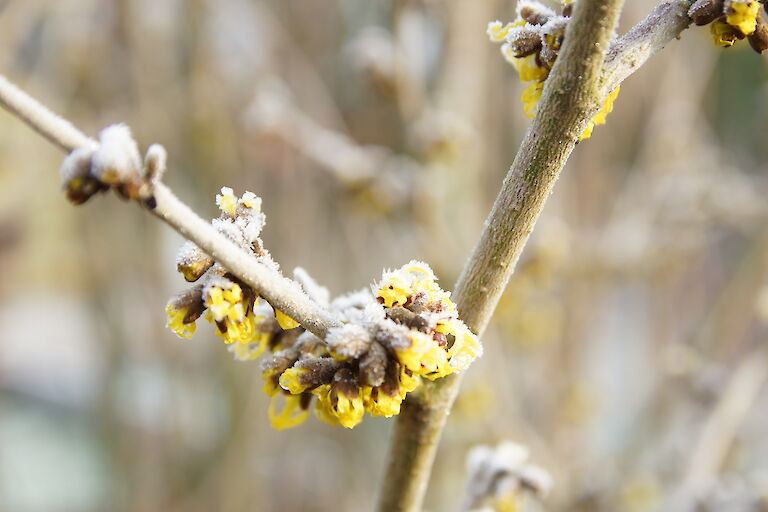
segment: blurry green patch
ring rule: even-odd
[[[768,116],[768,67],[765,63],[765,59],[745,45],[739,48],[735,47],[721,52],[709,95],[710,110],[708,114],[716,135],[721,145],[726,148],[739,160],[739,155],[753,155],[758,161],[768,157],[768,136],[765,127]],[[754,161],[736,161],[747,169],[752,167]]]

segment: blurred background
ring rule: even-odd
[[[768,62],[743,43],[725,51],[712,45],[707,27],[687,31],[624,84],[608,122],[577,148],[551,198],[484,340],[487,356],[472,366],[444,436],[425,507],[430,511],[455,510],[465,484],[464,459],[472,446],[510,440],[529,446],[532,461],[551,472],[554,492],[531,510],[612,511],[686,510],[759,511],[768,508],[768,347],[768,122]],[[285,272],[301,265],[336,295],[367,286],[389,269],[415,258],[430,262],[446,288],[453,286],[528,124],[518,97],[524,87],[485,33],[487,21],[514,19],[512,0],[164,0],[0,0],[0,71],[90,134],[114,122],[128,122],[142,147],[158,141],[169,151],[168,183],[204,217],[218,216],[213,198],[223,185],[262,195],[267,219],[263,240]],[[4,111],[0,115],[0,510],[17,512],[120,511],[352,511],[372,509],[393,420],[368,418],[353,431],[325,426],[314,418],[292,431],[271,431],[258,362],[235,362],[207,323],[187,342],[164,328],[166,300],[187,285],[174,269],[180,236],[141,211],[104,195],[76,209],[62,195],[56,169],[64,155]],[[621,32],[643,18],[656,3],[652,0],[626,1]]]

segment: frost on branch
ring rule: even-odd
[[[168,326],[181,337],[191,337],[200,316],[209,321],[238,360],[254,359],[268,349],[273,354],[262,365],[265,392],[272,398],[268,414],[273,426],[279,429],[293,427],[303,422],[313,401],[316,415],[326,423],[352,428],[360,422],[365,414],[388,417],[399,413],[402,400],[420,384],[422,378],[434,380],[465,369],[483,351],[479,341],[460,319],[449,293],[438,287],[435,275],[426,264],[414,261],[395,271],[385,272],[381,280],[370,289],[346,294],[330,301],[328,291],[317,283],[301,268],[294,272],[297,282],[314,301],[329,308],[344,326],[330,329],[325,340],[319,339],[280,311],[271,307],[255,290],[224,269],[189,241],[182,246],[177,259],[177,268],[188,281],[195,281],[197,285],[173,298],[167,305]],[[211,222],[215,227],[263,263],[277,268],[259,237],[265,221],[259,197],[247,192],[239,198],[227,187],[215,198],[222,214]]]

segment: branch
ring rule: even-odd
[[[687,14],[688,1],[674,0],[661,3],[650,16],[617,42],[607,55],[608,42],[622,6],[622,0],[579,0],[568,28],[563,48],[545,85],[538,111],[529,128],[485,224],[485,228],[456,285],[454,297],[462,319],[479,337],[483,333],[545,203],[588,121],[596,111],[608,92],[690,24]],[[439,438],[461,383],[460,376],[451,376],[423,385],[404,402],[394,430],[389,460],[379,500],[379,512],[415,512],[421,509]]]
[[[642,21],[613,43],[606,57],[603,73],[606,85],[606,91],[611,91],[641,66],[652,56],[660,51],[671,41],[678,38],[682,32],[692,23],[687,13],[691,5],[691,0],[668,0],[661,3]]]
[[[283,276],[276,270],[260,263],[195,213],[175,196],[170,189],[160,182],[153,182],[154,205],[150,207],[144,201],[139,203],[182,235],[195,243],[210,256],[254,289],[271,304],[298,322],[309,331],[323,339],[330,328],[341,326],[340,322],[306,295],[297,283]],[[99,143],[87,136],[69,122],[53,113],[46,107],[0,75],[0,104],[61,149],[67,152],[83,147],[97,148]]]

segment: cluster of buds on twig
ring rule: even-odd
[[[467,466],[468,480],[465,500],[461,510],[468,512],[501,512],[525,510],[524,503],[528,497],[544,498],[552,488],[552,479],[548,472],[540,467],[528,462],[529,452],[526,447],[512,442],[504,442],[494,448],[487,446],[478,446],[472,449],[467,458]]]
[[[561,9],[559,14],[536,0],[520,0],[517,5],[515,21],[505,24],[497,20],[488,24],[487,33],[492,42],[502,43],[501,51],[506,60],[515,68],[523,82],[530,82],[523,92],[521,97],[525,113],[530,117],[534,116],[547,78],[556,60],[565,38],[566,28],[571,19],[571,15],[574,4],[571,0],[566,0],[561,3]],[[590,138],[595,125],[604,124],[613,107],[613,103],[619,91],[618,87],[609,94],[600,110],[589,122],[580,139]]]
[[[271,398],[269,416],[273,426],[281,430],[304,422],[314,399],[316,416],[328,423],[351,428],[360,423],[366,411],[373,416],[389,417],[399,413],[402,400],[420,384],[422,378],[433,380],[464,369],[483,352],[479,340],[460,319],[449,293],[438,287],[435,275],[426,264],[414,261],[396,271],[386,273],[373,288],[341,296],[330,302],[328,290],[318,285],[304,270],[297,269],[293,276],[306,294],[318,304],[329,309],[344,325],[328,330],[326,339],[320,339],[259,297],[259,293],[227,271],[191,242],[186,242],[177,256],[177,268],[187,281],[199,283],[174,297],[167,305],[168,327],[181,337],[188,338],[194,334],[197,320],[202,316],[216,326],[217,333],[239,360],[255,359],[268,348],[273,355],[263,363],[264,390]],[[216,199],[222,214],[212,221],[213,226],[266,265],[278,267],[265,249],[260,237],[265,221],[260,198],[249,192],[238,198],[226,187]]]
[[[279,325],[289,328],[296,327],[296,323],[278,311],[273,311],[269,305],[260,303],[258,292],[224,269],[192,242],[188,241],[181,248],[177,256],[177,269],[188,282],[199,282],[195,286],[174,297],[167,305],[168,327],[181,337],[187,338],[195,334],[196,320],[202,316],[216,326],[216,332],[228,345],[237,358],[243,360],[253,359],[263,352],[275,333],[280,331]],[[248,191],[238,199],[230,188],[223,188],[216,200],[221,212],[221,216],[211,222],[215,228],[263,263],[273,267],[277,266],[264,247],[260,237],[266,219],[261,210],[261,199]]]
[[[690,8],[688,13],[695,24],[701,26],[709,24],[715,42],[718,46],[729,47],[739,40],[747,39],[754,50],[761,54],[768,49],[768,25],[760,13],[761,4],[768,13],[768,7],[765,0],[697,0]]]
[[[431,269],[424,263],[413,261],[398,270],[385,273],[381,281],[373,286],[372,293],[366,290],[339,297],[329,307],[344,320],[345,326],[330,330],[324,343],[309,333],[300,334],[292,344],[288,338],[281,342],[281,350],[264,364],[265,391],[273,396],[273,401],[284,398],[287,406],[281,416],[271,415],[275,427],[292,426],[302,420],[310,403],[316,396],[315,414],[326,423],[352,428],[362,420],[366,411],[372,416],[389,417],[398,414],[402,400],[420,384],[421,378],[434,380],[465,369],[483,350],[475,336],[460,319],[449,294],[440,288]]]
[[[224,269],[194,243],[186,241],[177,254],[177,269],[188,282],[197,282],[195,286],[178,294],[169,301],[166,308],[167,326],[181,338],[189,338],[195,333],[197,320],[202,317],[215,325],[215,331],[238,360],[251,360],[257,358],[268,348],[278,352],[285,343],[292,344],[299,334],[296,322],[278,310],[273,308],[259,296],[258,292]],[[264,264],[277,268],[277,265],[266,250],[260,236],[267,219],[261,210],[261,199],[251,192],[246,192],[240,197],[235,196],[232,189],[225,187],[216,197],[216,202],[221,212],[219,218],[211,220],[212,225],[243,249]]]
[[[122,124],[118,124],[107,127],[100,132],[98,145],[75,149],[63,160],[60,170],[62,182],[67,198],[75,204],[81,204],[97,193],[114,189],[121,198],[145,201],[152,207],[152,182],[160,179],[166,165],[166,152],[162,146],[155,144],[149,147],[143,162],[137,146],[128,127]]]

